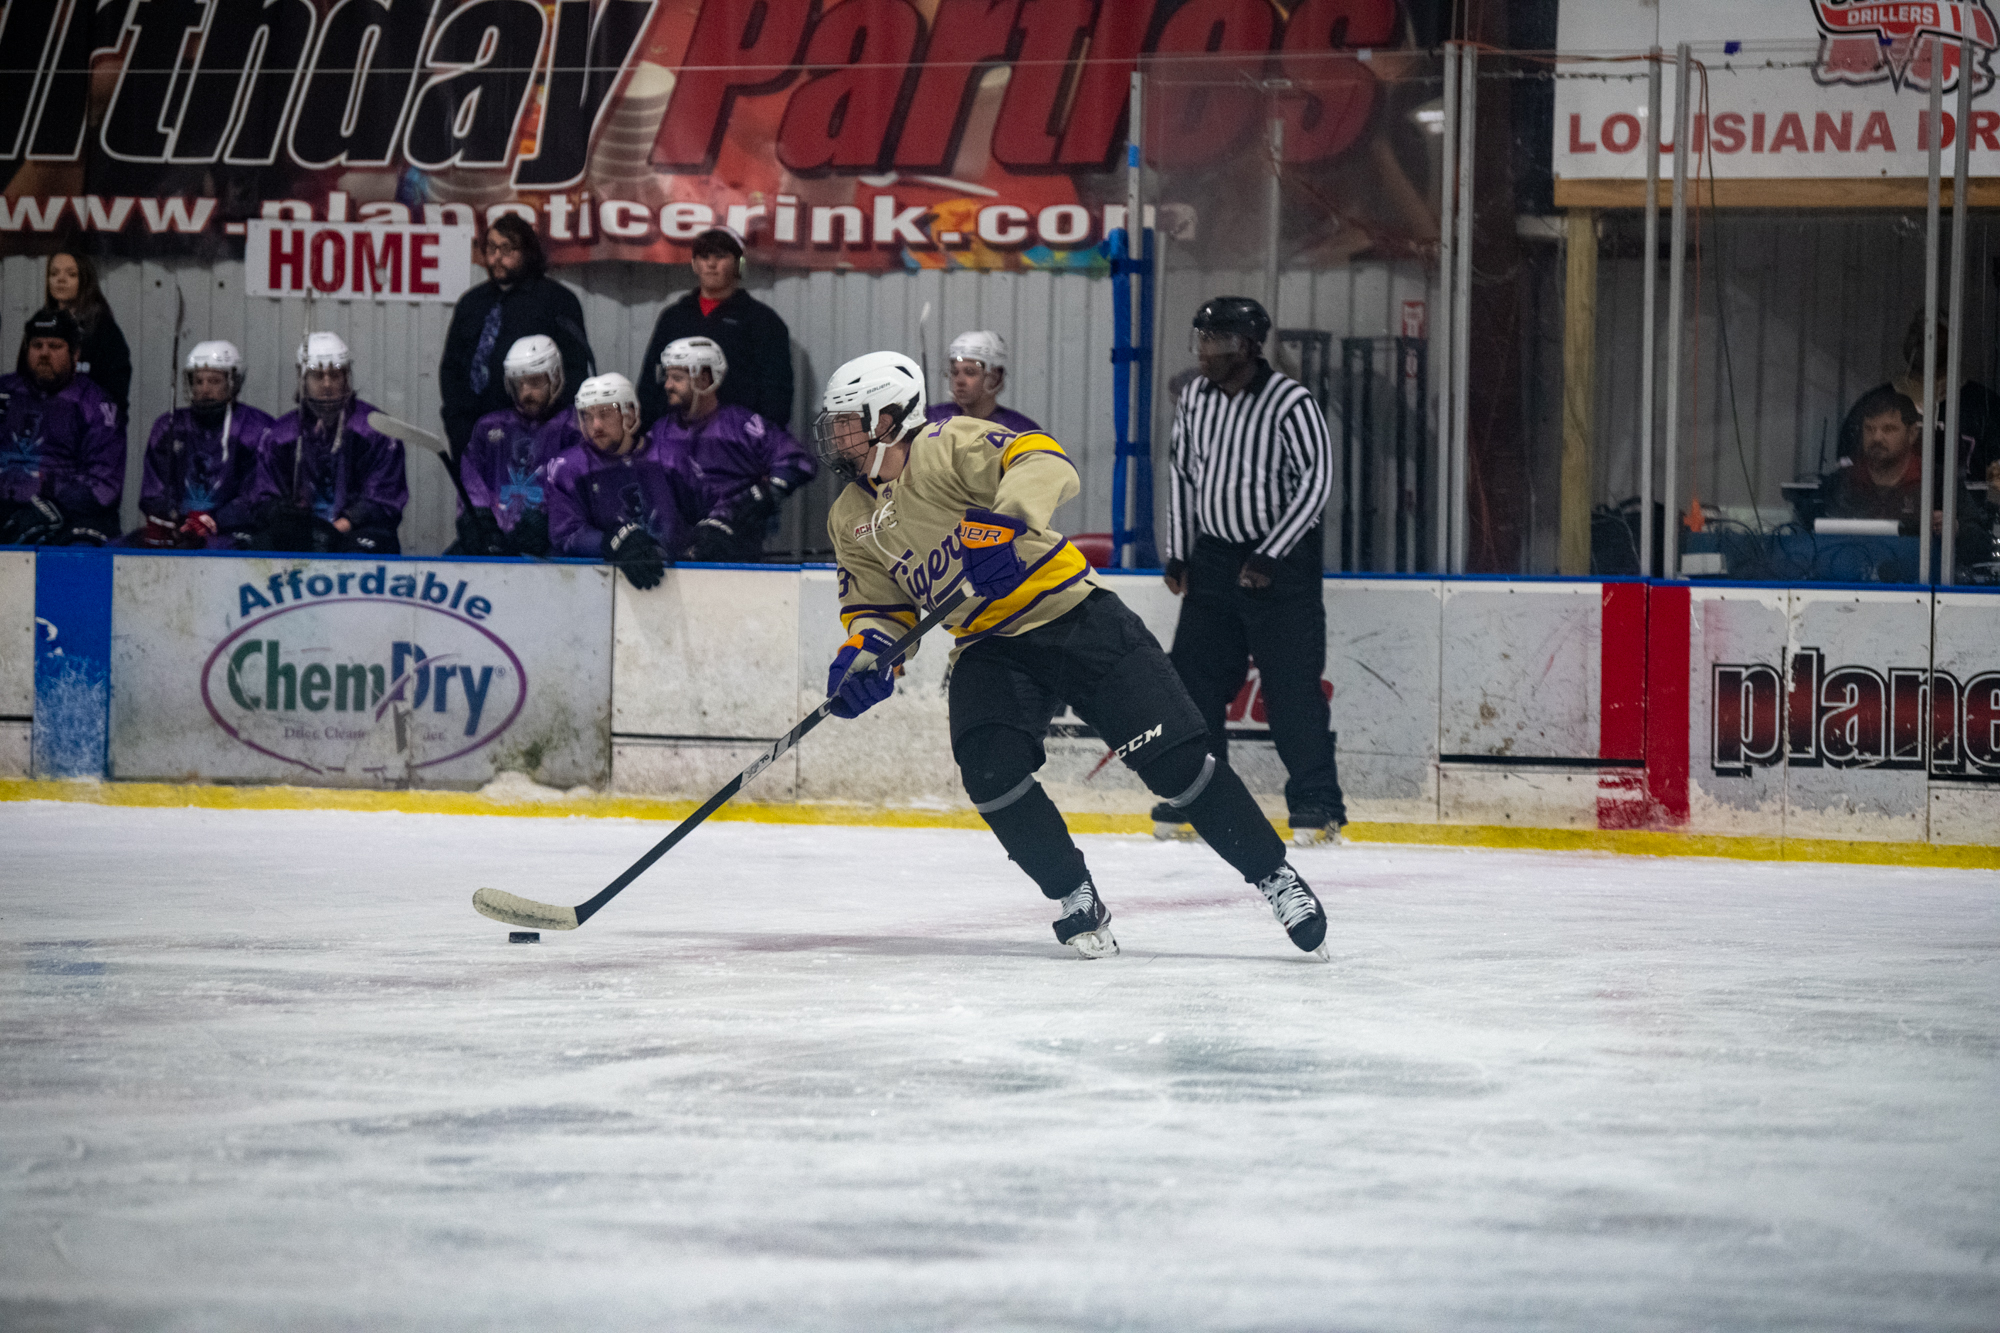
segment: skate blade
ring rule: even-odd
[[[1120,951],[1117,941],[1108,927],[1075,935],[1067,942],[1082,958],[1091,959],[1117,955]]]
[[[1191,824],[1172,824],[1156,820],[1153,827],[1153,835],[1158,841],[1178,841],[1198,843],[1202,840]]]
[[[1291,830],[1291,845],[1296,848],[1337,847],[1348,845],[1340,831],[1321,828],[1302,828]]]

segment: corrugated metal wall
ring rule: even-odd
[[[929,303],[928,341],[935,395],[944,395],[943,360],[948,339],[965,329],[992,328],[1008,339],[1012,356],[1004,401],[1041,423],[1069,447],[1080,464],[1084,489],[1057,520],[1072,532],[1109,530],[1113,449],[1110,282],[1092,276],[1044,272],[769,273],[752,267],[748,287],[785,319],[791,329],[798,388],[793,431],[807,434],[825,374],[847,357],[883,346],[918,352],[920,311]],[[379,408],[422,425],[438,422],[437,360],[451,312],[446,305],[316,301],[245,296],[240,262],[112,261],[103,267],[104,292],[132,347],[135,370],[125,518],[135,527],[140,459],[146,432],[173,399],[172,353],[178,316],[181,352],[204,338],[227,338],[243,348],[248,364],[244,398],[275,413],[291,408],[295,386],[293,353],[307,325],[339,332],[355,351],[357,391]],[[1424,272],[1414,264],[1357,264],[1346,268],[1284,275],[1277,319],[1281,326],[1323,328],[1341,336],[1391,334],[1399,328],[1401,300],[1429,296]],[[556,272],[580,296],[599,368],[636,375],[657,311],[689,286],[692,276],[681,266],[605,262]],[[1164,385],[1175,371],[1193,363],[1185,332],[1199,302],[1222,292],[1262,293],[1262,270],[1193,272],[1170,263],[1162,298],[1162,349],[1156,455],[1163,460],[1171,416]],[[407,552],[438,553],[452,539],[453,492],[440,465],[419,452],[409,459],[412,501],[401,532]],[[43,259],[16,255],[0,262],[0,345],[14,347],[22,322],[41,302]],[[832,492],[825,481],[789,510],[775,550],[824,547],[823,517]],[[1155,490],[1164,522],[1164,491]]]

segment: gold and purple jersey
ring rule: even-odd
[[[1058,442],[1044,431],[1012,432],[987,421],[961,416],[924,426],[911,443],[905,470],[892,482],[852,482],[833,503],[827,525],[838,563],[842,620],[851,634],[872,627],[896,638],[961,581],[963,571],[958,526],[969,509],[989,509],[1023,520],[1028,528],[1014,543],[1029,572],[1017,588],[993,602],[968,601],[943,622],[961,647],[989,636],[1018,634],[1057,618],[1080,602],[1097,584],[1081,551],[1048,525],[1056,508],[1080,490],[1076,470]]]

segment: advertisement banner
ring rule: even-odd
[[[609,779],[611,620],[610,571],[601,567],[395,561],[120,556],[114,568],[110,776],[128,779],[283,782],[348,787],[478,787],[502,771],[520,771],[546,786],[601,785]]]
[[[107,234],[108,250],[230,252],[253,220],[465,226],[511,210],[535,224],[557,264],[606,259],[685,260],[687,240],[714,223],[737,228],[762,264],[819,269],[1101,267],[1105,231],[1123,224],[1129,87],[1134,71],[1182,60],[1202,76],[1161,84],[1153,164],[1176,171],[1249,161],[1272,116],[1284,119],[1286,163],[1319,172],[1348,155],[1377,171],[1387,122],[1405,126],[1409,109],[1382,96],[1414,40],[1396,0],[539,0],[247,0],[93,6],[78,0],[14,0],[0,22],[10,76],[0,86],[0,251],[34,251],[75,230]]]
[[[1694,76],[1689,172],[1703,180],[1895,180],[1926,177],[1930,139],[1928,104],[1933,78],[1943,80],[1945,175],[1950,176],[1958,81],[1963,72],[1974,81],[1969,166],[1973,177],[2000,175],[2000,110],[1994,107],[1994,58],[2000,35],[1990,0],[1929,0],[1920,4],[1871,0],[1772,0],[1748,5],[1728,0],[1566,0],[1559,13],[1558,44],[1565,57],[1556,86],[1554,161],[1559,204],[1565,203],[1561,183],[1596,180],[1643,182],[1648,92],[1642,62],[1605,63],[1595,57],[1641,54],[1657,44],[1670,62],[1679,43],[1689,42],[1701,67]],[[1670,63],[1663,74],[1663,115],[1672,118],[1676,76]],[[1672,173],[1671,118],[1662,130],[1662,178]],[[1973,58],[1961,72],[1959,39],[1969,40]]]

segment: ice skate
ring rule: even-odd
[[[1074,947],[1082,957],[1091,959],[1118,954],[1119,947],[1109,927],[1111,914],[1097,893],[1091,880],[1086,877],[1082,884],[1061,901],[1062,914],[1052,925],[1058,941]]]
[[[1346,845],[1342,830],[1344,826],[1330,820],[1320,826],[1303,826],[1295,823],[1290,826],[1291,843],[1295,848],[1334,847]]]
[[[1323,960],[1331,959],[1324,944],[1327,926],[1327,919],[1323,906],[1310,888],[1287,862],[1256,885],[1271,906],[1274,915],[1295,945],[1303,951],[1315,954]]]
[[[1160,802],[1152,809],[1153,835],[1158,840],[1200,841],[1200,836],[1178,808],[1166,802]]]

